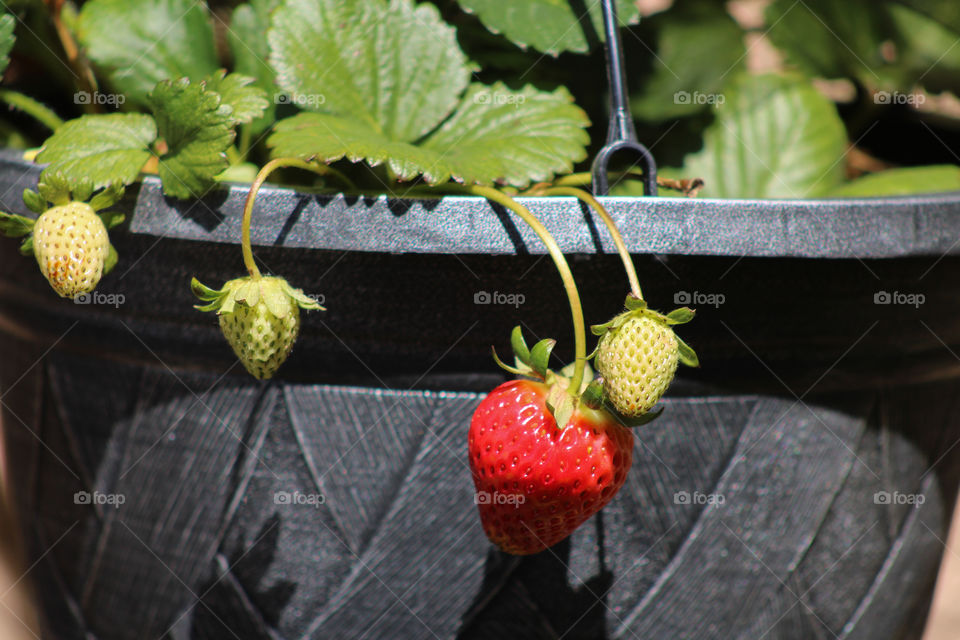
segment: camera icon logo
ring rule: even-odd
[[[291,104],[293,101],[291,97],[287,94],[282,92],[278,92],[274,94],[274,103],[278,105]]]
[[[74,494],[74,504],[80,505],[91,504],[92,501],[90,492],[84,491],[79,491]]]
[[[478,505],[491,504],[491,495],[487,492],[481,491],[474,494],[474,503]]]
[[[882,505],[885,504],[891,504],[891,495],[889,492],[881,490],[874,493],[874,503]]]
[[[685,491],[679,491],[674,494],[674,504],[691,504],[691,497],[689,492]]]
[[[90,104],[92,101],[92,97],[90,93],[86,91],[80,91],[74,94],[74,98],[75,104]]]
[[[485,305],[491,304],[492,298],[491,294],[486,291],[479,291],[474,294],[474,304]]]
[[[890,92],[886,91],[877,91],[874,96],[874,100],[876,104],[890,104],[892,96]]]
[[[874,296],[874,304],[889,305],[892,301],[892,297],[890,293],[885,291],[877,291]]]
[[[292,500],[292,497],[290,493],[286,491],[277,491],[274,495],[274,504],[291,504]]]
[[[691,93],[682,90],[675,92],[674,97],[675,104],[690,104],[691,100]]]
[[[692,304],[692,297],[690,293],[686,291],[675,292],[674,299],[674,303],[683,305]]]
[[[88,293],[83,293],[77,296],[72,300],[76,304],[90,304],[92,300],[92,296]]]

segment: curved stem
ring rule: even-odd
[[[250,187],[244,206],[242,222],[242,238],[241,245],[244,263],[251,277],[260,278],[261,274],[255,262],[251,248],[250,229],[252,217],[252,212],[257,193],[270,174],[277,169],[289,167],[310,171],[322,176],[334,175],[352,190],[356,189],[355,185],[344,175],[328,166],[306,161],[296,158],[289,157],[275,159],[268,162],[261,168]]]
[[[54,131],[63,124],[63,120],[53,111],[41,103],[19,92],[8,89],[0,89],[0,101],[5,103],[28,114],[43,125],[52,131]]]
[[[508,195],[490,187],[472,185],[453,188],[470,194],[480,196],[498,203],[516,213],[537,235],[543,243],[554,262],[563,282],[568,298],[573,322],[575,341],[575,367],[567,390],[574,398],[579,396],[584,376],[586,363],[586,340],[585,325],[579,293],[565,257],[553,237],[538,219],[525,207]]]
[[[577,188],[560,186],[545,188],[537,193],[547,196],[554,195],[563,195],[576,197],[594,209],[604,222],[615,244],[622,261],[630,286],[632,294],[641,301],[643,298],[637,275],[632,259],[621,234],[614,221],[607,211],[596,198],[587,192]]]

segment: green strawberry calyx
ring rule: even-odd
[[[227,281],[220,290],[213,289],[192,278],[191,289],[200,300],[208,304],[194,305],[200,311],[215,311],[219,315],[233,312],[237,304],[243,304],[253,308],[262,302],[273,315],[279,318],[285,317],[290,313],[291,305],[286,302],[290,301],[303,310],[326,310],[314,299],[307,295],[300,289],[293,288],[284,278],[272,276],[246,276]]]
[[[494,347],[492,350],[493,358],[497,365],[512,374],[542,381],[549,386],[546,402],[547,408],[553,416],[558,427],[562,429],[566,426],[577,409],[584,407],[594,410],[604,409],[602,398],[602,387],[594,377],[589,364],[585,364],[582,383],[577,391],[571,391],[570,386],[575,368],[574,362],[557,372],[549,368],[549,361],[556,341],[550,338],[539,340],[531,349],[527,344],[519,324],[511,332],[511,345],[514,355],[514,365],[509,365],[500,359]]]

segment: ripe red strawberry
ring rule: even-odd
[[[506,552],[518,555],[537,553],[561,541],[608,503],[624,483],[632,461],[633,434],[605,411],[591,409],[580,403],[563,429],[559,427],[546,405],[550,387],[547,383],[528,380],[516,380],[499,385],[480,403],[473,416],[469,432],[469,458],[482,525],[489,539]]]

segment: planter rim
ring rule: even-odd
[[[912,196],[812,200],[733,200],[676,198],[600,197],[619,227],[632,254],[674,254],[752,257],[845,258],[863,259],[960,254],[960,191]],[[541,254],[546,252],[534,234],[505,209],[476,196],[401,199],[376,196],[321,195],[267,185],[259,193],[253,217],[252,238],[254,245],[361,252],[462,254]],[[129,232],[175,239],[236,244],[240,236],[240,214],[249,185],[231,183],[197,201],[177,201],[163,196],[158,178],[147,176],[139,187],[130,189],[124,204],[131,211]],[[541,218],[565,253],[615,253],[615,247],[600,219],[574,198],[568,197],[517,198]],[[20,151],[0,150],[0,175],[6,191],[0,198],[3,210],[29,215],[20,198],[23,188],[34,187],[42,167],[23,160]]]

